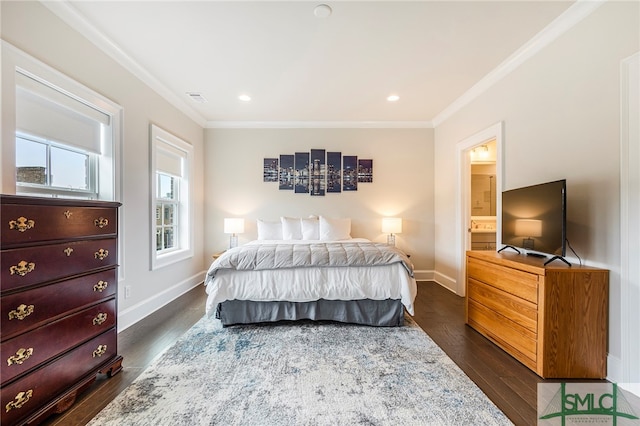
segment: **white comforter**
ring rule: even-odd
[[[413,304],[417,291],[415,280],[400,262],[387,265],[371,266],[290,268],[267,270],[235,270],[221,269],[216,271],[214,277],[205,281],[208,298],[206,308],[208,314],[214,313],[218,303],[228,300],[278,301],[308,302],[321,299],[332,300],[347,300],[370,299],[375,300],[400,299],[410,314],[414,314]],[[303,244],[318,243],[318,241],[286,241],[292,244]],[[248,244],[273,244],[275,241],[254,241]],[[355,239],[351,241],[366,242],[366,239]],[[283,240],[276,243],[282,244]]]

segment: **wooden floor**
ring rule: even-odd
[[[419,282],[418,289],[415,320],[454,361],[516,425],[536,425],[536,384],[543,380],[469,327],[464,324],[464,299],[433,282]],[[202,286],[198,286],[172,303],[120,333],[118,337],[119,352],[124,358],[123,371],[112,378],[99,378],[93,386],[66,412],[49,418],[44,425],[84,425],[134,380],[149,364],[156,357],[204,315],[205,294]]]

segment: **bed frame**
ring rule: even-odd
[[[319,321],[333,321],[374,326],[402,326],[404,322],[404,307],[400,300],[389,299],[383,300],[364,299],[351,301],[321,299],[317,301],[305,302],[290,302],[284,301],[268,302],[233,300],[223,302],[217,305],[216,316],[225,327],[231,325],[301,320],[305,319]]]

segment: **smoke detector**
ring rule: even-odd
[[[314,15],[319,18],[325,18],[331,15],[332,11],[331,7],[326,4],[318,4],[314,9]]]

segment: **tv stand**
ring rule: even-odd
[[[512,249],[519,254],[521,254],[520,250],[519,250],[515,247],[510,245],[506,245],[497,251],[499,253],[508,248],[510,248]]]
[[[557,259],[557,260],[561,260],[563,262],[568,266],[571,267],[571,265],[564,257],[560,256],[553,256],[553,257],[545,262],[544,261],[544,266],[545,266],[550,263]]]
[[[603,379],[607,376],[608,306],[609,270],[576,265],[570,267],[560,264],[543,266],[543,260],[510,252],[468,251],[466,261],[466,323],[543,378]]]

